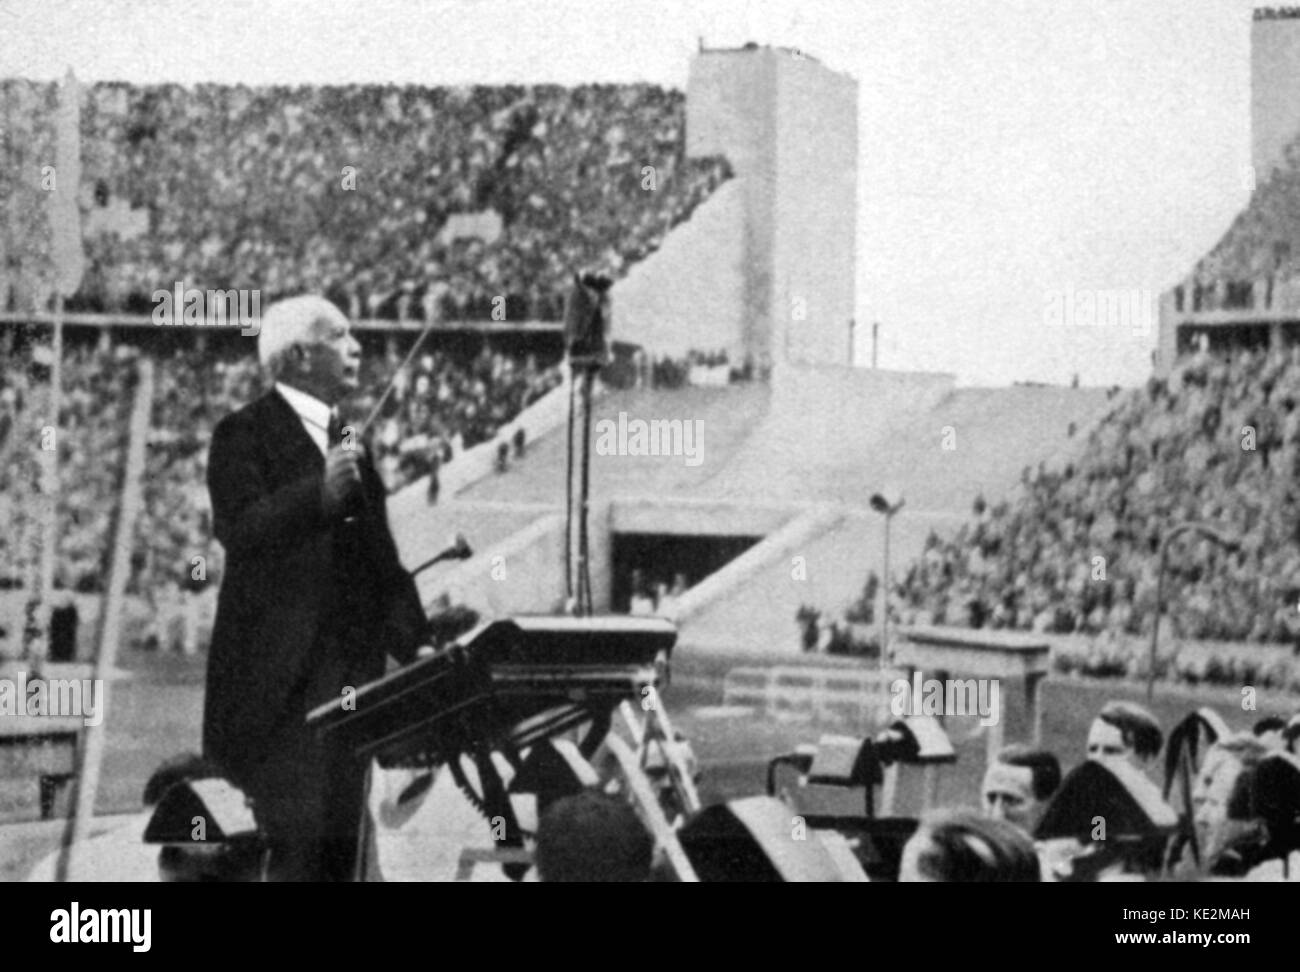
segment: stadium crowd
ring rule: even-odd
[[[153,418],[148,441],[142,506],[135,528],[133,571],[127,592],[147,598],[161,628],[166,628],[177,602],[203,590],[215,591],[221,568],[221,546],[212,540],[206,480],[207,449],[217,420],[258,394],[262,386],[255,357],[225,354],[187,347],[148,351],[155,363]],[[511,355],[485,346],[477,356],[431,350],[419,355],[399,377],[384,411],[367,438],[387,486],[394,490],[429,470],[431,454],[447,462],[466,449],[495,437],[526,407],[561,382],[559,366],[532,356]],[[62,375],[64,389],[58,445],[60,496],[56,589],[88,593],[102,591],[107,569],[109,525],[118,495],[131,391],[140,348],[75,342],[65,348]],[[4,358],[16,364],[0,375],[0,506],[12,528],[0,536],[1,584],[10,588],[27,585],[38,553],[41,510],[41,433],[46,424],[50,376],[48,344],[15,342],[13,330],[5,332]],[[348,406],[347,417],[360,424],[400,362],[391,356],[374,358],[363,371],[363,389]]]
[[[1160,542],[1165,531],[1181,520],[1209,523],[1239,549],[1228,552],[1196,534],[1187,535],[1172,549],[1167,568],[1164,630],[1170,638],[1294,643],[1300,634],[1300,542],[1295,525],[1300,521],[1300,347],[1213,354],[1202,351],[1181,360],[1167,379],[1152,377],[1144,388],[1125,394],[1092,432],[1078,460],[1053,468],[1025,469],[1019,497],[992,505],[976,499],[973,520],[947,540],[931,535],[923,555],[896,584],[890,602],[898,621],[1070,633],[1149,636],[1154,617]]]
[[[302,291],[326,293],[354,317],[486,320],[560,319],[568,277],[576,267],[618,278],[627,266],[643,258],[730,174],[724,160],[685,158],[684,94],[650,85],[520,86],[445,88],[370,86],[298,88],[215,85],[145,87],[99,82],[83,91],[81,201],[89,268],[72,308],[148,312],[152,293],[182,280],[190,287],[262,290],[264,302]],[[0,102],[26,123],[33,154],[51,145],[55,86],[8,80],[0,84]],[[10,266],[0,309],[23,300],[24,275]]]

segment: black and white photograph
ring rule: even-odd
[[[1238,0],[722,0],[0,1],[0,880],[33,889],[130,883],[1077,883],[1163,886],[1202,885],[1197,914],[1170,904],[1098,911],[1097,933],[1109,943],[1250,944],[1255,913],[1227,905],[1233,888],[1300,880],[1300,9]],[[99,911],[85,890],[50,915],[49,941],[151,946],[142,915]]]

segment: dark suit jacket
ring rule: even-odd
[[[403,663],[413,659],[427,623],[411,576],[401,567],[387,522],[383,486],[368,457],[363,457],[363,498],[355,522],[327,521],[320,507],[324,460],[292,407],[273,390],[222,420],[215,428],[207,471],[216,535],[226,554],[208,665],[202,748],[238,785],[251,785],[259,768],[304,746],[304,716],[311,708],[384,674],[386,652]]]

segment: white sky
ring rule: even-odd
[[[858,266],[858,321],[880,321],[883,367],[954,371],[967,382],[1066,381],[1077,371],[1085,384],[1138,382],[1147,375],[1154,333],[1122,328],[1044,327],[1045,307],[1053,290],[1143,290],[1154,299],[1213,245],[1248,199],[1250,0],[753,0],[393,0],[212,2],[0,0],[0,76],[58,77],[70,63],[82,80],[277,83],[408,82],[430,84],[651,81],[684,89],[689,61],[701,36],[709,46],[738,46],[749,40],[798,47],[860,83]]]

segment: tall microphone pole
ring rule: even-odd
[[[588,524],[590,475],[591,406],[596,375],[609,359],[606,336],[609,314],[608,292],[612,281],[605,277],[588,274],[576,276],[566,304],[565,321],[566,350],[571,384],[566,495],[567,501],[566,532],[566,583],[567,609],[577,616],[589,616],[593,613]]]

